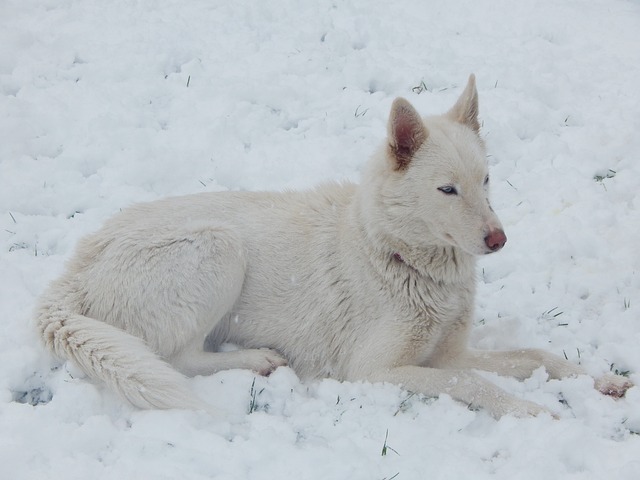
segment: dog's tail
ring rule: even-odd
[[[56,356],[73,361],[88,375],[94,379],[101,380],[135,406],[144,409],[157,409],[178,408],[210,411],[209,407],[192,395],[187,387],[185,378],[151,351],[144,341],[114,326],[73,312],[63,307],[49,304],[40,306],[37,318],[38,329],[45,344]]]

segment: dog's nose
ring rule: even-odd
[[[503,230],[499,229],[495,230],[491,230],[484,240],[487,247],[493,252],[500,250],[505,244],[507,240],[507,238]]]

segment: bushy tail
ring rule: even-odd
[[[185,378],[168,364],[155,355],[142,340],[118,328],[91,318],[49,306],[40,309],[38,320],[38,329],[47,347],[58,357],[71,360],[76,364],[89,376],[104,382],[135,406],[145,409],[183,408],[187,409],[208,410],[207,406],[192,395],[186,385]]]

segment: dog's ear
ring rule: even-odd
[[[395,99],[392,105],[389,119],[388,128],[389,156],[392,161],[395,170],[403,170],[407,168],[413,156],[418,149],[426,140],[428,136],[428,132],[419,114],[409,102],[401,97]]]
[[[470,74],[467,85],[465,89],[455,104],[447,115],[455,121],[466,125],[477,133],[479,133],[480,127],[478,119],[478,114],[479,110],[478,105],[478,95],[476,87],[475,74]]]

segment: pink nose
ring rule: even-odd
[[[484,239],[486,246],[493,252],[500,250],[505,244],[507,240],[505,233],[500,229],[495,230],[491,230],[489,234]]]

